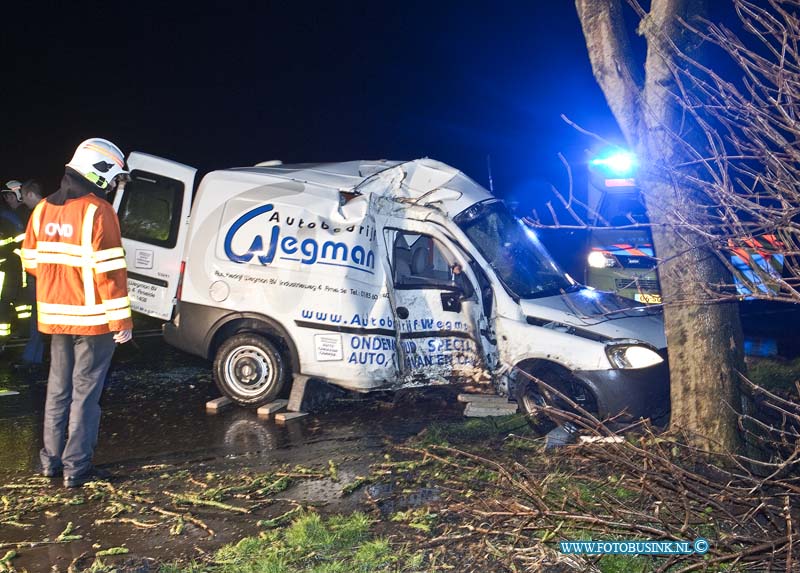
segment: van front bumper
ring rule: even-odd
[[[664,361],[658,365],[639,369],[618,369],[572,372],[595,394],[600,420],[612,419],[616,422],[627,423],[643,418],[660,419],[670,411],[670,391],[668,363],[664,355]]]

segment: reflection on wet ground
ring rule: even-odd
[[[428,503],[439,500],[440,496],[440,490],[436,488],[424,488],[410,492],[398,492],[395,483],[381,483],[369,485],[365,488],[365,492],[375,503],[383,516],[388,516],[396,512],[421,506]]]
[[[209,551],[257,530],[257,520],[276,516],[293,507],[293,500],[304,504],[324,505],[328,511],[351,511],[363,500],[365,493],[343,494],[343,486],[368,473],[369,465],[381,458],[384,446],[419,432],[429,421],[460,417],[459,407],[439,399],[394,407],[374,400],[353,400],[284,425],[258,417],[254,411],[234,407],[219,414],[206,414],[205,401],[218,396],[207,362],[179,352],[164,344],[160,337],[150,337],[119,349],[103,400],[103,415],[95,462],[119,476],[113,483],[114,490],[66,490],[59,483],[31,477],[36,473],[46,383],[44,375],[27,378],[16,374],[9,365],[16,357],[13,351],[0,357],[0,388],[15,390],[20,394],[0,397],[0,495],[15,495],[22,508],[41,505],[42,511],[24,513],[0,523],[0,542],[55,540],[71,521],[82,538],[73,542],[22,549],[14,565],[33,571],[49,571],[54,564],[62,571],[85,551],[125,545],[132,555],[158,557],[197,556],[197,550]],[[231,486],[231,480],[257,481],[260,476],[288,468],[310,468],[319,473],[306,479],[292,479],[291,485],[276,498],[262,499],[250,491],[232,504],[244,504],[252,512],[244,517],[214,508],[201,512],[203,520],[216,534],[212,537],[199,527],[186,527],[181,535],[170,535],[169,526],[160,533],[115,522],[97,524],[97,518],[117,505],[151,503],[163,508],[170,499],[160,500],[166,493],[188,488],[202,492],[212,484]],[[384,510],[381,499],[387,495],[377,491],[366,493]],[[387,503],[410,505],[415,500],[401,498]],[[336,465],[336,475],[327,475],[330,459]],[[145,502],[126,497],[134,489]],[[435,499],[436,492],[418,493],[427,499]]]

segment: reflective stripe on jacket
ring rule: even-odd
[[[127,288],[126,265],[117,216],[108,202],[90,193],[58,205],[42,200],[35,208],[29,221],[22,250],[23,263],[26,270],[37,277],[37,306],[39,331],[52,334],[96,335],[133,328]]]

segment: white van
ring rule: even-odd
[[[611,294],[583,287],[563,273],[530,230],[512,216],[504,203],[459,171],[434,160],[370,161],[235,168],[211,172],[195,187],[195,168],[138,152],[128,158],[132,179],[115,197],[127,259],[132,309],[165,320],[164,335],[168,344],[214,361],[214,378],[221,391],[241,405],[256,406],[272,400],[295,375],[319,378],[350,390],[367,391],[419,384],[466,382],[516,399],[525,413],[554,400],[519,372],[527,372],[553,385],[592,412],[625,420],[664,413],[670,404],[665,339],[661,314]]]

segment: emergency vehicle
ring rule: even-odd
[[[256,406],[272,400],[296,374],[320,379],[359,392],[415,385],[467,382],[515,399],[525,413],[537,413],[541,405],[556,401],[522,373],[539,377],[598,415],[634,419],[668,410],[669,390],[665,338],[661,313],[615,295],[582,286],[564,274],[530,229],[514,218],[504,203],[458,170],[430,159],[241,167],[210,172],[197,185],[195,168],[136,151],[127,159],[132,178],[115,196],[127,261],[132,310],[165,320],[164,337],[169,344],[213,361],[214,378],[220,390],[241,405]],[[457,263],[465,276],[456,278],[453,271]]]
[[[660,304],[662,300],[652,237],[643,199],[634,179],[635,161],[632,155],[622,152],[616,152],[601,155],[590,162],[588,196],[589,220],[592,228],[589,232],[584,283],[600,290],[610,291],[644,304]]]
[[[590,225],[584,283],[600,290],[612,291],[643,304],[660,304],[662,300],[657,272],[657,260],[644,201],[635,179],[636,161],[631,153],[611,149],[590,161],[588,196],[588,206]],[[744,297],[777,293],[780,289],[780,280],[783,270],[785,249],[776,235],[762,234],[757,236],[728,240],[728,254],[735,291]]]

